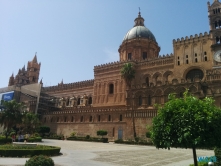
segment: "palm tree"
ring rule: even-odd
[[[121,72],[120,70],[122,78],[124,79],[126,83],[127,89],[129,89],[129,94],[131,94],[131,85],[132,81],[135,77],[135,70],[132,64],[130,63],[125,63],[121,69]],[[134,138],[136,138],[135,122],[134,117],[134,104],[133,97],[131,97],[132,109],[132,116],[133,130]]]
[[[6,130],[5,134],[6,138],[9,136],[10,132],[14,126],[21,124],[22,120],[22,112],[24,109],[24,105],[20,103],[18,103],[14,100],[10,100],[12,101],[3,101],[3,107],[4,107],[2,111],[0,111],[0,125],[4,127],[2,128]]]

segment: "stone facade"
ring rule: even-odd
[[[154,104],[163,104],[168,101],[168,94],[175,93],[178,97],[182,97],[182,93],[187,89],[194,95],[200,98],[208,96],[214,98],[217,106],[221,106],[221,50],[221,20],[221,4],[218,0],[214,0],[213,4],[208,3],[208,9],[210,25],[210,33],[206,32],[175,40],[173,40],[173,53],[160,56],[159,54],[160,48],[154,36],[149,29],[144,26],[144,18],[142,18],[140,12],[135,20],[134,27],[128,32],[119,48],[119,61],[106,64],[100,65],[94,67],[94,79],[90,80],[67,84],[64,84],[63,81],[56,86],[42,87],[40,101],[50,101],[51,107],[42,111],[42,120],[44,124],[51,127],[51,132],[68,136],[74,131],[80,136],[96,136],[96,131],[101,129],[108,130],[108,139],[119,139],[117,138],[129,139],[133,138],[133,125],[132,117],[134,117],[135,128],[137,136],[145,138],[146,129],[146,125],[151,125],[152,118],[157,115],[157,111],[154,107]],[[124,80],[121,76],[120,71],[123,65],[128,62],[132,63],[136,71],[135,78],[132,83],[132,87],[129,91]]]

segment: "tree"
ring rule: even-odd
[[[221,110],[215,106],[213,98],[205,98],[201,100],[191,95],[186,91],[183,96],[183,98],[176,98],[174,94],[169,94],[169,101],[162,107],[158,106],[158,114],[153,120],[153,124],[151,132],[151,138],[153,142],[157,148],[161,148],[170,149],[170,147],[192,148],[193,153],[194,165],[197,166],[196,148],[202,148],[221,147],[221,140],[220,142],[221,135]]]
[[[49,133],[50,131],[50,127],[46,126],[40,126],[38,130],[39,132],[39,134],[40,132],[43,137],[45,134],[45,133]]]
[[[23,112],[25,108],[23,104],[22,103],[18,103],[14,100],[10,100],[12,101],[3,101],[3,105],[4,109],[0,112],[0,123],[3,127],[5,129],[5,133],[6,139],[9,136],[10,132],[14,126],[18,125],[22,123],[22,112]]]
[[[121,69],[121,72],[120,70],[122,78],[125,80],[127,87],[129,90],[129,94],[132,95],[131,93],[131,85],[132,81],[135,77],[135,70],[132,64],[130,63],[125,63]],[[133,131],[134,137],[135,139],[136,137],[135,121],[134,116],[134,104],[133,97],[131,96],[132,111],[131,115],[132,114]]]
[[[102,136],[102,139],[104,135],[107,135],[107,131],[105,130],[98,130],[97,133],[98,136]]]
[[[21,126],[23,127],[23,131],[33,134],[31,133],[34,133],[36,129],[37,128],[41,125],[39,124],[41,124],[39,118],[38,119],[38,115],[35,114],[30,112],[25,112],[23,115],[22,120],[22,124]]]

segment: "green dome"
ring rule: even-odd
[[[144,26],[136,26],[134,27],[130,30],[128,31],[123,40],[123,42],[127,40],[138,38],[146,38],[152,40],[156,42],[155,36],[152,33],[149,29]]]

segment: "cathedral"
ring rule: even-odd
[[[209,97],[213,97],[217,106],[221,107],[221,5],[220,0],[214,0],[213,4],[207,3],[210,29],[209,33],[206,32],[188,36],[173,40],[173,53],[161,56],[159,55],[160,47],[154,35],[145,25],[145,21],[140,12],[134,21],[134,25],[126,34],[118,50],[119,54],[119,61],[100,65],[94,67],[94,79],[66,84],[62,81],[55,86],[44,87],[41,80],[40,84],[42,85],[39,100],[33,103],[38,104],[38,113],[41,114],[43,124],[51,127],[51,132],[68,136],[73,132],[76,132],[77,136],[96,136],[96,131],[101,130],[107,130],[109,140],[124,139],[133,139],[135,130],[136,137],[145,138],[146,126],[151,125],[152,119],[158,114],[154,104],[163,104],[168,101],[168,94],[175,93],[178,97],[182,97],[184,91],[187,89],[195,96],[199,98]],[[41,64],[37,62],[36,55],[33,60],[28,63],[27,71],[23,67],[15,77],[11,76],[9,82],[9,86],[14,85],[19,86],[27,84],[37,83]],[[122,77],[120,71],[125,63],[131,63],[136,71],[130,90],[127,88],[125,80]]]

